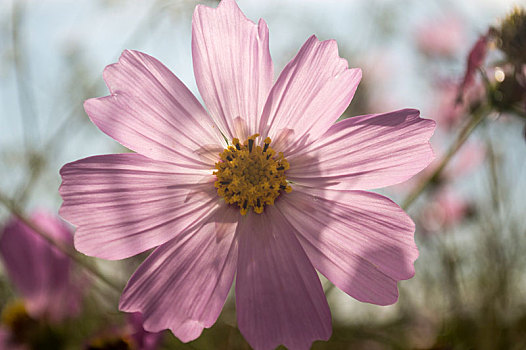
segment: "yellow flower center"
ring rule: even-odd
[[[242,215],[246,215],[251,207],[254,212],[259,214],[263,212],[265,205],[273,205],[276,198],[284,191],[288,193],[292,190],[286,179],[285,172],[289,168],[289,164],[280,151],[276,157],[276,152],[270,147],[271,139],[267,137],[264,141],[263,147],[255,144],[255,140],[260,134],[256,134],[249,137],[242,145],[237,137],[232,140],[232,145],[225,149],[220,155],[221,160],[215,164],[214,174],[217,178],[215,185],[218,195],[224,198],[228,204],[238,205]]]
[[[8,303],[2,311],[1,318],[1,323],[5,325],[12,330],[18,329],[20,325],[27,324],[30,319],[25,307],[24,303],[20,300],[16,300],[13,302]]]

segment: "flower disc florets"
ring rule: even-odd
[[[215,164],[214,174],[217,178],[215,185],[218,195],[224,198],[228,204],[237,204],[242,215],[246,215],[251,207],[255,213],[262,213],[265,205],[273,205],[275,200],[282,191],[289,193],[292,189],[286,180],[285,171],[289,169],[289,164],[282,152],[277,153],[270,147],[271,139],[267,137],[264,141],[263,147],[255,144],[255,140],[260,134],[256,134],[249,137],[242,145],[237,137],[232,140],[232,145],[225,149],[220,155],[221,160]]]
[[[526,63],[526,12],[523,8],[516,7],[502,22],[501,27],[496,30],[497,44],[502,51],[506,54],[508,59],[513,63],[519,65]]]

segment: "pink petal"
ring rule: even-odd
[[[291,349],[308,349],[314,340],[327,340],[331,333],[331,315],[318,276],[294,234],[294,230],[274,208],[268,208],[262,215],[250,214],[242,218],[238,227],[239,245],[239,258],[236,281],[236,304],[239,329],[254,349],[275,349],[280,343]]]
[[[414,274],[414,262],[418,255],[418,251],[414,241],[414,224],[404,211],[389,199],[372,192],[355,191],[314,190],[297,186],[276,204],[299,234],[300,241],[315,268],[323,274],[339,288],[360,301],[383,305],[395,303],[398,296],[396,281],[411,278]]]
[[[260,127],[262,135],[271,137],[275,148],[287,154],[296,148],[314,141],[325,132],[338,119],[348,106],[353,96],[361,78],[361,69],[348,69],[347,61],[339,57],[336,41],[332,40],[320,42],[313,36],[306,41],[298,53],[284,69],[272,89],[262,115]],[[276,142],[281,133],[293,130],[293,134],[287,142]]]
[[[141,312],[144,318],[144,327],[147,331],[156,332],[169,328],[181,341],[186,342],[196,339],[204,329],[213,325],[221,311],[233,281],[237,257],[237,242],[235,238],[235,220],[240,214],[231,208],[225,206],[213,218],[195,231],[182,234],[157,248],[143,263],[129,281],[121,297],[119,309],[128,312]],[[215,221],[231,222],[229,233],[220,237],[215,234]]]
[[[200,222],[204,216],[215,209],[219,202],[213,184],[215,177],[206,172],[180,173],[181,168],[168,163],[155,161],[137,154],[123,154],[96,156],[87,158],[67,164],[60,171],[63,180],[60,191],[64,202],[59,212],[67,220],[78,227],[75,237],[75,247],[85,254],[107,259],[122,259],[139,253],[164,243]]]
[[[459,87],[459,96],[462,98],[463,93],[469,86],[473,84],[477,70],[484,64],[485,59],[487,55],[490,37],[490,32],[480,36],[477,41],[471,49],[468,56],[467,61],[467,65],[463,81],[462,82]]]
[[[420,118],[417,110],[405,109],[383,114],[354,117],[336,123],[316,142],[293,155],[289,156],[290,168],[287,173],[288,179],[308,186],[345,189],[368,189],[379,188],[396,184],[405,181],[425,168],[434,158],[433,152],[428,140],[434,131],[435,121]]]
[[[137,346],[137,349],[142,350],[154,350],[159,349],[163,337],[163,333],[159,332],[153,333],[145,331],[143,327],[143,318],[141,313],[132,313],[128,314],[127,321],[128,325],[131,326],[131,331],[130,329],[131,336]]]
[[[257,25],[245,17],[234,0],[222,0],[216,9],[198,5],[195,9],[192,26],[192,47],[194,70],[197,84],[201,95],[212,117],[227,138],[237,137],[244,140],[249,134],[257,133],[257,122],[272,85],[273,77],[273,67],[268,46],[268,29],[265,22],[261,19]]]
[[[112,94],[106,97],[90,99],[85,102],[85,109],[91,120],[104,132],[128,148],[153,159],[186,164],[192,167],[209,167],[210,163],[195,156],[205,145],[221,145],[221,135],[201,105],[183,83],[161,63],[152,57],[140,52],[127,50],[123,52],[118,63],[107,66],[104,72],[104,78]]]

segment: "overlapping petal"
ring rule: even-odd
[[[140,52],[125,50],[121,56],[118,63],[107,66],[104,72],[104,78],[112,95],[106,97],[90,99],[85,102],[85,109],[90,118],[101,130],[126,147],[150,158],[195,168],[210,168],[210,163],[198,156],[206,147],[221,150],[222,139],[219,131],[201,105],[189,90],[174,74],[155,58]]]
[[[281,150],[286,155],[301,146],[311,143],[328,130],[331,125],[340,117],[350,103],[361,78],[361,69],[349,69],[346,60],[339,57],[336,41],[332,40],[320,42],[314,35],[307,40],[298,53],[284,69],[277,80],[271,91],[260,121],[260,131],[262,135],[269,136],[275,141],[274,146]]]
[[[181,232],[198,224],[208,213],[213,213],[218,204],[218,199],[213,185],[214,177],[207,172],[179,173],[180,168],[168,163],[155,161],[140,155],[130,153],[90,157],[67,164],[60,171],[63,181],[60,189],[60,193],[64,201],[60,211],[61,216],[78,227],[75,236],[75,245],[78,250],[88,255],[109,259],[122,259],[139,253],[164,243],[176,236]]]
[[[299,234],[299,239],[309,258],[316,268],[338,287],[353,297],[361,301],[382,305],[393,304],[398,298],[397,281],[410,278],[414,275],[414,262],[418,255],[418,251],[414,241],[414,224],[405,212],[389,199],[372,192],[352,191],[316,190],[295,186],[293,191],[276,204],[281,211],[287,214],[287,219],[294,227]]]
[[[122,294],[119,309],[128,312],[141,312],[144,319],[144,328],[152,333],[168,328],[183,342],[194,340],[200,335],[203,329],[213,325],[220,313],[232,284],[237,262],[237,246],[235,234],[238,212],[225,206],[205,224],[193,231],[180,235],[156,249],[143,263],[133,275]],[[229,223],[227,232],[219,236],[215,229],[215,221]]]
[[[291,167],[287,174],[288,179],[298,183],[318,188],[325,187],[344,189],[371,189],[384,187],[399,183],[408,179],[426,167],[434,158],[432,149],[429,143],[429,139],[433,133],[435,125],[434,121],[420,118],[418,110],[408,109],[383,114],[360,116],[347,119],[334,124],[319,140],[294,154],[288,158]]]
[[[236,281],[236,305],[239,329],[250,344],[256,349],[273,349],[280,344],[292,349],[308,349],[313,340],[327,340],[331,333],[331,315],[318,276],[294,234],[294,230],[273,207],[259,215],[248,215],[241,219],[238,227],[239,253]]]
[[[266,23],[261,19],[257,25],[245,17],[234,0],[222,0],[216,9],[198,5],[195,10],[192,25],[192,48],[194,69],[197,85],[210,114],[227,138],[231,139],[235,137],[242,139],[257,132],[257,121],[262,110],[273,82],[273,66],[268,47],[268,29]]]

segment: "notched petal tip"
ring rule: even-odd
[[[140,60],[140,54],[147,55],[135,50],[124,49],[117,62],[108,65],[104,68],[103,73],[103,79],[111,94],[115,93],[114,92],[111,86],[111,80],[114,75],[121,69],[123,65],[129,64],[129,60]]]
[[[105,118],[101,118],[101,115],[104,115],[104,104],[107,100],[111,99],[115,99],[115,103],[117,95],[110,88],[110,95],[99,97],[91,98],[84,101],[83,106],[85,112],[92,123],[99,127],[97,121]]]
[[[305,44],[314,45],[317,49],[329,52],[329,55],[332,55],[339,62],[341,67],[339,67],[343,72],[347,70],[351,71],[353,74],[353,78],[361,80],[362,74],[362,69],[354,67],[349,67],[349,63],[347,59],[341,56],[340,55],[338,45],[336,40],[334,39],[321,40],[315,35],[311,35],[307,40]],[[334,74],[335,79],[340,76],[341,72]]]
[[[158,322],[158,319],[152,316],[147,316],[147,311],[141,307],[128,302],[125,298],[126,292],[126,288],[121,295],[118,307],[119,311],[129,313],[140,313],[143,317],[143,322],[142,326],[146,332],[154,333],[161,332],[168,329],[183,343],[187,343],[196,339],[200,336],[203,330],[212,326],[214,322],[209,325],[194,319],[187,319],[182,322],[176,322],[176,325],[170,326],[165,325]]]
[[[266,21],[261,18],[260,18],[257,25],[258,25],[258,39],[261,41],[268,41],[269,33],[268,27]]]
[[[395,304],[398,301],[399,297],[399,292],[397,284],[393,292],[392,296],[389,298],[383,299],[385,300],[370,302],[372,301],[364,301],[364,302],[375,305],[382,306],[387,306]]]
[[[422,134],[422,136],[426,141],[428,156],[428,162],[422,170],[424,169],[435,160],[436,156],[431,144],[430,140],[434,133],[436,129],[436,121],[432,119],[422,118],[420,115],[420,111],[415,109],[407,109],[408,112],[414,112],[413,119],[417,120],[421,125],[422,129],[425,130]]]
[[[91,98],[84,101],[83,106],[84,110],[88,116],[88,117],[92,118],[89,116],[93,113],[94,105],[98,99],[99,98]]]
[[[104,69],[102,75],[103,75],[103,79],[111,95],[113,92],[109,83],[110,79],[110,76],[115,74],[115,72],[119,70],[120,61],[122,58],[122,54],[118,62],[107,65]]]
[[[386,113],[384,114],[391,115],[405,115],[405,119],[400,122],[410,122],[419,123],[420,127],[423,132],[421,132],[422,138],[428,140],[432,137],[435,131],[436,127],[436,122],[432,119],[423,118],[421,115],[420,110],[412,108],[406,108]]]
[[[257,25],[253,21],[246,17],[237,4],[236,0],[221,0],[216,8],[211,7],[201,4],[196,5],[191,23],[195,24],[194,22],[199,19],[200,15],[205,15],[205,13],[212,15],[229,17],[230,16],[238,16],[242,18],[246,21],[252,23],[250,24]]]
[[[201,322],[194,320],[189,319],[176,327],[170,329],[175,336],[183,343],[187,343],[196,339],[201,335],[205,327]]]
[[[360,68],[349,68],[345,71],[348,71],[354,81],[356,81],[356,85],[358,85],[362,78],[362,69]],[[335,77],[336,79],[340,78],[341,74],[340,74]]]
[[[119,71],[124,69],[126,65],[130,65],[132,61],[136,61],[143,62],[143,57],[150,58],[151,56],[136,50],[125,49],[121,54],[117,62],[108,65],[104,68],[103,73],[103,79],[110,92],[110,94],[114,95],[114,90],[111,85],[111,81],[119,72]]]

